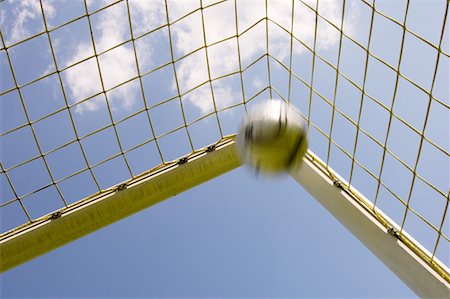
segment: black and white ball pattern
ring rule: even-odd
[[[299,166],[307,149],[307,138],[306,125],[299,113],[291,106],[280,100],[268,100],[268,101],[258,105],[251,110],[239,131],[237,137],[237,146],[242,162],[249,164],[254,167],[258,172],[269,173],[277,173],[289,170],[291,168]]]

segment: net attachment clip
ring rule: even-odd
[[[211,145],[207,147],[206,150],[207,153],[212,152],[216,149],[216,145]]]
[[[127,183],[123,183],[121,184],[116,187],[116,191],[122,191],[126,189],[127,189]]]
[[[400,236],[399,231],[397,229],[393,227],[391,227],[387,228],[388,235],[389,234],[394,237],[397,238],[401,237]]]
[[[177,164],[180,165],[184,164],[188,162],[188,158],[186,157],[184,157],[180,159],[179,160]]]
[[[338,179],[334,178],[336,179],[333,179],[333,185],[338,188],[343,190],[344,189],[343,186],[342,182]]]
[[[53,220],[61,217],[62,215],[62,211],[57,211],[55,212],[50,215],[50,219]]]

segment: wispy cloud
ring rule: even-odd
[[[2,10],[0,15],[1,17],[0,23],[3,32],[6,32],[7,39],[6,42],[9,45],[40,32],[44,29],[41,9],[39,1],[33,0],[10,0],[8,4],[13,8],[8,12]],[[52,18],[55,13],[54,0],[48,0],[43,2],[44,10],[47,17]]]
[[[236,32],[241,33],[255,23],[266,17],[265,0],[247,0],[237,2],[238,21],[236,30],[235,1],[227,1],[203,10],[203,20],[200,11],[172,25],[173,49],[176,56],[181,57],[205,45],[210,45],[229,37],[234,38],[199,51],[179,61],[175,64],[178,80],[178,87],[172,82],[173,89],[179,88],[181,94],[207,81],[209,73],[212,79],[239,70],[238,55],[243,65],[247,65],[262,53],[266,53],[266,28],[264,22],[239,37],[239,55],[237,48]],[[99,56],[100,74],[95,59],[91,59],[68,69],[64,73],[65,84],[74,103],[102,91],[102,86],[106,90],[137,76],[134,50],[130,43],[108,50],[130,38],[130,30],[126,2],[120,2],[91,17],[94,28],[95,45],[97,53],[110,50]],[[164,1],[151,1],[129,0],[135,37],[166,23],[166,13]],[[11,40],[20,40],[29,33],[29,20],[41,18],[39,2],[31,0],[15,1],[17,6],[14,10],[16,18],[11,27]],[[315,13],[305,5],[295,1],[294,34],[308,44],[313,42],[315,24]],[[291,19],[292,1],[272,0],[268,10],[270,18],[289,30],[292,23]],[[281,30],[269,30],[270,43],[269,48],[271,54],[281,59],[285,58],[289,55],[290,41],[286,32]],[[119,109],[132,107],[139,85],[129,84],[120,88],[110,100],[113,108]],[[213,110],[213,102],[210,90],[204,89],[189,93],[184,96],[188,103],[205,113]],[[241,96],[240,92],[217,80],[214,85],[213,91],[221,101],[218,106],[225,107]],[[200,3],[196,1],[168,1],[169,19],[173,21],[197,8]],[[319,27],[317,44],[318,48],[326,49],[335,46],[339,40],[333,27]],[[333,23],[339,24],[341,12],[336,0],[320,1],[320,13]],[[67,60],[69,65],[93,55],[91,41],[86,41],[72,46],[75,50]],[[158,45],[158,41],[143,44],[140,51],[148,54],[139,56],[139,63],[143,67],[152,62],[154,50]],[[94,99],[77,106],[78,113],[100,109],[101,104]],[[51,0],[45,2],[45,12],[50,16],[58,9]],[[294,55],[301,55],[304,48],[294,48]],[[262,80],[255,77],[255,86],[263,86]],[[316,0],[309,0],[305,2],[314,8]]]
[[[127,9],[124,2],[104,10],[98,17],[96,24],[94,37],[97,54],[103,52],[122,43],[130,38],[130,29]],[[106,91],[137,76],[137,71],[134,50],[130,44],[125,44],[109,51],[99,56],[99,62],[102,82]],[[69,68],[66,72],[67,83],[75,102],[93,95],[101,90],[101,83],[97,65],[88,60],[77,67]],[[130,6],[134,31],[134,35],[139,35],[161,23],[165,18],[163,7],[156,1],[130,1]],[[127,109],[133,105],[137,94],[139,90],[136,84],[126,84],[110,95],[109,100],[113,109]],[[78,45],[76,53],[68,64],[74,64],[84,57],[88,57],[91,50],[90,43]],[[77,106],[76,111],[81,112],[88,110],[95,110],[101,107],[101,101],[94,99]],[[152,49],[146,43],[140,47],[147,47],[146,51],[148,55],[140,57],[140,62],[142,67],[151,62]]]
[[[121,46],[99,56],[100,74],[95,59],[91,59],[67,70],[64,74],[65,75],[66,83],[75,102],[86,98],[98,92],[102,91],[102,81],[105,91],[137,75],[135,66],[134,53],[132,49],[128,46]],[[114,6],[105,10],[102,14],[98,16],[94,33],[96,53],[100,53],[121,43],[129,37],[129,28],[127,17],[126,7],[123,4]],[[71,65],[92,54],[92,47],[90,41],[78,45],[76,53],[67,64]],[[110,99],[120,108],[129,106],[134,90],[123,88],[119,98]],[[76,107],[76,111],[81,112],[88,110],[95,110],[100,107],[100,102],[97,97]]]
[[[236,34],[236,20],[234,12],[234,2],[230,1],[202,11],[204,15],[207,45],[219,41]],[[205,55],[197,55],[184,59],[177,68],[181,92],[192,88],[206,79],[204,71],[206,59]],[[208,50],[208,56],[211,70],[219,69],[228,74],[237,69],[233,61],[237,58],[236,41],[220,43],[219,51]],[[306,43],[312,43],[314,38],[315,18],[315,13],[305,5],[301,6],[295,1],[294,34],[300,38]],[[266,52],[266,34],[265,25],[251,28],[250,38],[240,40],[240,50],[239,54],[244,65],[254,58],[256,53]],[[243,31],[261,19],[265,17],[265,1],[255,0],[239,1],[238,16],[239,32]],[[176,40],[175,45],[178,51],[184,55],[193,50],[192,42],[199,36],[203,36],[203,27],[195,22],[187,22],[181,28],[174,26]],[[269,18],[276,21],[287,29],[291,29],[292,2],[283,0],[271,0],[269,10]],[[290,41],[286,32],[280,29],[269,32],[271,54],[283,60],[289,55],[290,47]],[[320,2],[320,10],[327,19],[337,25],[340,20],[340,13],[337,0],[329,0]],[[320,27],[318,34],[321,38],[317,42],[317,48],[327,49],[337,44],[338,39],[332,27]],[[213,104],[211,97],[208,93],[187,96],[188,101],[205,113],[211,111]],[[220,92],[222,101],[219,105],[225,107],[240,95],[230,87],[219,83],[214,88],[214,92]],[[304,48],[294,48],[294,55],[301,55]],[[311,7],[315,7],[316,0],[306,1]],[[259,86],[263,85],[259,78],[255,78],[255,84]],[[182,7],[184,2],[180,1],[177,10],[183,11]]]

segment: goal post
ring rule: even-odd
[[[86,199],[65,209],[38,220],[34,223],[17,229],[4,236],[0,241],[1,262],[0,267],[1,272],[5,271],[133,214],[240,166],[239,158],[236,150],[234,138],[230,137],[212,146],[181,159],[173,164],[145,174],[140,177],[111,189],[107,192]],[[420,297],[427,298],[439,297],[446,298],[450,295],[449,271],[438,259],[429,260],[429,254],[420,245],[404,232],[400,236],[391,220],[379,211],[374,211],[367,200],[355,190],[347,187],[347,183],[329,168],[325,168],[318,158],[309,150],[300,167],[291,171],[290,175],[391,270]]]
[[[450,105],[448,84],[450,67],[449,26],[450,0],[424,1],[328,0],[245,0],[145,1],[125,0],[103,1],[0,1],[0,106],[2,110],[0,128],[0,273],[5,271],[240,166],[235,146],[235,134],[239,123],[254,106],[269,99],[278,99],[296,107],[307,124],[309,147],[301,167],[289,174],[412,289],[420,296],[450,298],[450,208],[449,137]]]
[[[89,197],[73,205],[11,231],[7,234],[1,236],[0,243],[0,272],[3,272],[66,244],[151,206],[231,170],[239,166],[240,164],[232,138],[226,138],[218,143],[203,150],[196,152],[171,164],[146,173],[139,177],[110,189],[110,190],[93,197]]]
[[[392,221],[380,211],[374,211],[370,206],[368,201],[358,191],[349,189],[346,182],[330,169],[324,168],[314,154],[310,150],[303,160],[303,165],[298,169],[291,171],[291,176],[304,188],[330,213],[357,238],[413,291],[422,298],[450,298],[450,282],[448,269],[438,260],[431,261],[430,256],[420,245],[404,232],[400,235]]]

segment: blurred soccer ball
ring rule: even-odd
[[[300,165],[308,146],[307,138],[306,125],[299,113],[292,108],[291,106],[280,100],[270,100],[256,106],[251,110],[239,131],[237,137],[237,148],[242,162],[247,163],[256,168],[257,171],[272,174],[289,170]]]

